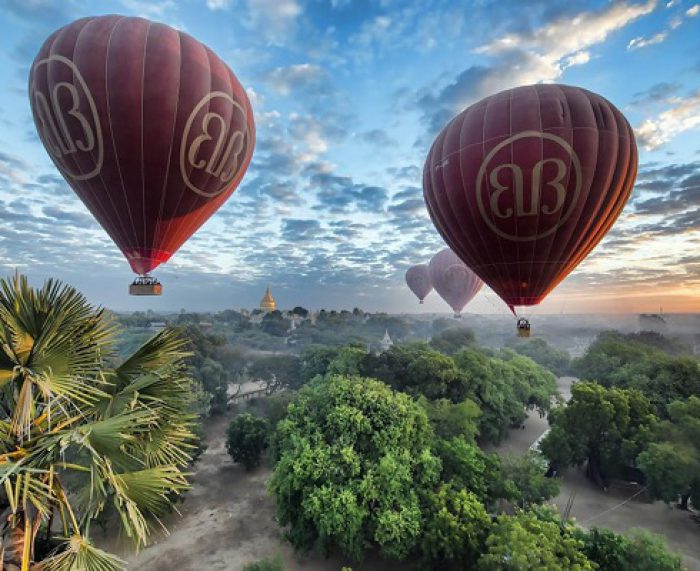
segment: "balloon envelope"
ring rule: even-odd
[[[483,286],[482,280],[462,262],[460,258],[449,248],[445,248],[433,256],[429,264],[429,275],[434,288],[437,292],[458,315],[470,300],[471,301]]]
[[[29,79],[29,93],[33,117],[41,140],[59,171],[125,255],[134,271],[142,275],[164,262],[227,200],[237,187],[251,160],[255,138],[253,115],[248,97],[232,71],[208,48],[190,36],[165,25],[134,17],[103,16],[80,19],[54,32],[42,46],[32,66]]]
[[[433,288],[429,273],[429,269],[427,264],[421,264],[410,267],[405,274],[405,279],[409,288],[418,298],[421,304],[426,296],[431,292]]]
[[[537,304],[582,261],[600,241],[618,217],[630,195],[637,171],[637,150],[632,130],[623,115],[607,100],[586,90],[565,85],[543,84],[512,89],[489,97],[464,110],[446,126],[433,143],[424,167],[423,185],[426,204],[434,224],[450,247],[510,306]]]

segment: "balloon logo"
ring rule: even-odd
[[[211,50],[187,34],[145,19],[110,15],[80,19],[54,32],[42,45],[30,71],[29,84],[30,104],[39,137],[59,171],[127,258],[134,272],[143,276],[167,260],[234,193],[250,163],[255,143],[255,127],[249,98],[233,72]]]
[[[446,126],[434,141],[425,163],[423,177],[424,198],[433,223],[452,250],[511,307],[537,304],[581,262],[603,238],[620,214],[631,193],[637,170],[637,149],[631,127],[621,112],[601,96],[576,87],[551,84],[541,84],[508,90],[486,98],[463,111]]]
[[[552,134],[533,131],[526,131],[510,137],[492,149],[482,163],[477,175],[476,185],[477,203],[483,220],[498,236],[515,241],[530,241],[545,237],[556,231],[570,216],[579,199],[581,187],[581,163],[574,149],[562,138]],[[531,172],[531,179],[525,181],[521,164],[505,162],[493,167],[494,157],[506,155],[511,157],[520,154],[517,147],[531,144],[532,137],[544,146],[551,141],[544,157],[532,165],[525,164],[526,172]],[[517,223],[525,217],[541,217],[531,232],[518,233]],[[565,183],[572,176],[574,180],[572,192],[568,192]],[[555,171],[549,180],[542,176],[548,170],[553,170],[547,166],[552,165]],[[505,183],[498,178],[506,178]],[[499,222],[506,226],[497,226]],[[511,204],[504,207],[502,203]]]

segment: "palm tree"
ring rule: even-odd
[[[103,310],[92,307],[77,290],[49,279],[40,289],[31,289],[23,275],[10,280],[0,280],[0,513],[0,571],[57,571],[80,570],[110,571],[124,568],[122,560],[95,547],[90,539],[90,525],[100,514],[115,511],[124,531],[139,547],[147,544],[153,524],[171,508],[178,495],[188,487],[185,472],[193,445],[193,415],[189,413],[192,390],[183,361],[185,341],[175,332],[167,329],[159,333],[118,366],[109,366],[115,359],[114,346],[115,328]],[[57,547],[44,555],[38,553],[37,542],[41,528]]]

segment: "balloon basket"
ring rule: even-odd
[[[140,276],[135,279],[133,283],[129,287],[129,294],[136,296],[158,296],[162,294],[162,286],[156,278],[149,276]]]
[[[518,337],[529,338],[531,335],[531,326],[528,320],[524,318],[519,318],[517,322],[517,333]]]

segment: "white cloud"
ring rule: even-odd
[[[303,12],[302,6],[295,0],[247,0],[247,4],[250,20],[253,27],[258,29],[261,33],[270,43],[277,44],[281,44],[286,37],[293,31],[297,19]]]
[[[640,37],[636,37],[631,40],[628,44],[627,49],[630,50],[639,49],[651,45],[661,43],[666,40],[668,36],[668,32],[660,32],[649,38]]]
[[[653,11],[657,4],[656,0],[650,0],[643,3],[616,2],[596,12],[583,12],[571,17],[560,17],[533,31],[509,34],[477,48],[477,53],[493,56],[494,62],[489,66],[478,64],[466,69],[437,95],[419,94],[418,103],[425,111],[432,128],[437,131],[455,113],[477,100],[500,91],[522,85],[557,81],[568,68],[588,63],[591,59],[590,48],[605,41],[614,32],[621,29],[636,19]]]
[[[700,14],[700,4],[696,4],[685,11],[684,15],[682,14],[674,16],[668,23],[667,29],[661,31],[648,38],[640,36],[632,39],[628,44],[627,49],[632,50],[643,48],[651,45],[663,43],[669,36],[670,32],[677,29],[682,25],[684,16],[691,18]],[[665,6],[668,8],[674,6],[677,2],[670,2]]]
[[[700,90],[687,98],[674,97],[668,100],[672,107],[661,113],[657,117],[643,121],[635,130],[639,143],[647,150],[654,150],[660,147],[677,135],[681,133],[700,126]]]
[[[124,7],[140,16],[147,18],[162,18],[166,13],[166,12],[175,7],[175,2],[172,0],[151,1],[147,0],[121,0],[121,2]]]
[[[228,9],[230,2],[230,0],[206,0],[206,6],[211,10],[219,10]]]
[[[476,51],[483,53],[499,53],[516,49],[527,49],[534,50],[553,61],[558,61],[568,55],[574,54],[588,47],[605,41],[609,34],[624,27],[634,20],[653,11],[657,4],[656,0],[651,0],[641,4],[630,4],[626,2],[615,2],[605,9],[595,12],[583,12],[571,18],[567,17],[561,18],[528,34],[510,34],[483,46]]]
[[[285,96],[298,90],[313,87],[319,87],[327,80],[327,76],[323,69],[319,66],[313,64],[306,63],[276,68],[269,73],[266,78],[267,83],[278,93]]]

